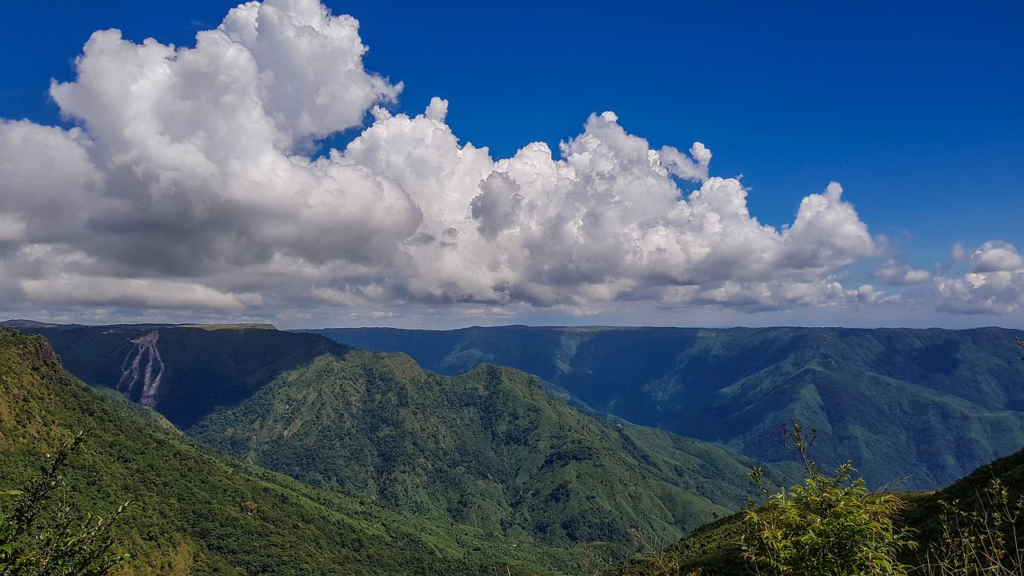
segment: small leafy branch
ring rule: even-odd
[[[79,433],[69,442],[61,444],[53,454],[47,454],[49,464],[40,475],[29,481],[22,489],[0,493],[3,498],[14,500],[13,510],[6,516],[0,511],[0,576],[102,576],[127,559],[127,555],[111,555],[113,543],[110,531],[114,522],[128,504],[123,505],[109,518],[96,518],[89,514],[79,521],[71,502],[61,497],[52,513],[46,509],[55,491],[66,487],[60,471],[67,466],[68,457],[79,448],[85,437],[83,433]],[[45,523],[40,520],[40,516],[50,518]]]

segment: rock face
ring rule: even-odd
[[[779,431],[780,424],[793,419],[818,431],[814,456],[832,467],[850,459],[874,488],[892,482],[906,489],[931,489],[950,483],[991,460],[1012,453],[1024,443],[1024,362],[1018,361],[1013,331],[994,328],[956,331],[948,330],[801,328],[726,329],[645,328],[553,328],[514,326],[441,331],[378,329],[344,329],[316,331],[342,343],[365,348],[409,354],[427,369],[454,375],[482,362],[518,367],[571,394],[595,410],[690,437],[723,443],[757,460],[772,462],[790,458]]]

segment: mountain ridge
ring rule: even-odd
[[[1009,350],[1015,333],[1003,328],[983,328],[957,331],[936,329],[756,328],[590,328],[513,326],[442,331],[424,331],[378,328],[328,329],[312,331],[356,347],[409,353],[426,368],[451,375],[480,362],[502,364],[529,372],[603,413],[686,436],[722,443],[758,460],[779,462],[791,459],[777,439],[779,423],[794,420],[819,430],[818,451],[824,463],[834,466],[851,457],[874,487],[901,481],[906,488],[927,489],[947,484],[994,458],[1006,455],[1024,443],[1024,386],[1024,367]]]
[[[197,440],[240,459],[288,475],[310,485],[374,503],[395,511],[453,522],[515,541],[566,548],[593,541],[625,542],[633,528],[664,544],[709,520],[734,510],[752,493],[745,474],[755,463],[717,445],[677,438],[668,433],[601,421],[575,410],[547,393],[537,378],[509,368],[478,367],[456,378],[424,372],[409,355],[356,350],[316,335],[267,330],[211,331],[190,327],[113,327],[33,328],[48,337],[70,370],[92,385],[118,389],[134,401],[149,405]],[[126,386],[125,374],[135,374],[160,386]]]

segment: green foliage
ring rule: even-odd
[[[1020,576],[1024,571],[1024,449],[985,465],[959,481],[936,492],[907,493],[902,495],[903,509],[897,527],[903,536],[913,532],[919,543],[918,547],[904,546],[898,552],[899,562],[915,566],[908,572],[922,576]],[[751,570],[744,560],[743,541],[751,542],[750,512],[746,511],[702,527],[679,542],[655,554],[644,554],[616,567],[615,575],[652,576],[665,574],[665,566],[676,572],[702,567],[708,576],[747,576]],[[793,494],[764,491],[768,498],[783,502]],[[796,429],[793,434],[798,437],[797,446],[806,446]],[[798,450],[807,465],[806,450]],[[836,477],[824,479],[831,483],[843,472],[842,467]],[[847,484],[839,484],[839,488],[853,487],[852,480]],[[914,555],[914,548],[925,550],[924,554]],[[1016,339],[1017,346],[1024,347],[1024,343]],[[754,510],[755,515],[765,510]]]
[[[84,519],[76,517],[73,503],[66,497],[60,499],[54,512],[47,510],[55,492],[67,488],[60,471],[66,467],[68,458],[80,445],[84,437],[81,433],[68,442],[61,444],[53,454],[46,454],[51,463],[40,474],[29,481],[22,490],[8,491],[0,494],[15,500],[12,510],[6,515],[0,509],[0,576],[103,576],[130,557],[126,555],[114,555],[110,553],[113,543],[111,532],[112,523],[124,510],[127,503],[106,519],[86,515]],[[40,515],[51,514],[46,522],[40,522]]]
[[[206,330],[164,327],[34,328],[59,340],[75,368],[97,386],[116,386],[127,338],[159,328],[163,357],[170,367],[157,407],[197,438],[248,461],[286,473],[308,485],[207,452],[151,411],[127,405],[116,393],[94,395],[66,375],[41,341],[0,334],[0,487],[22,484],[42,449],[64,439],[59,429],[96,429],[98,441],[83,452],[83,481],[73,486],[87,514],[135,501],[111,530],[136,557],[118,569],[125,574],[337,573],[466,573],[571,571],[590,553],[595,566],[631,550],[630,533],[643,532],[652,549],[727,511],[745,497],[741,470],[750,464],[721,448],[646,428],[608,424],[570,409],[547,394],[536,380],[511,370],[483,366],[454,378],[425,373],[408,357],[353,351],[312,336],[265,330]],[[437,342],[433,351],[451,367],[511,358],[605,410],[638,415],[670,428],[684,427],[775,461],[785,459],[762,439],[765,422],[798,415],[829,430],[817,444],[829,453],[868,457],[871,478],[913,476],[910,485],[931,485],[1021,443],[1024,394],[1001,383],[1018,380],[1020,362],[997,362],[985,350],[1000,330],[944,331],[758,330],[699,331],[509,329],[547,345],[496,335],[486,342],[463,337],[460,351]],[[769,493],[768,507],[757,512],[768,527],[812,534],[773,551],[791,564],[822,543],[878,537],[874,567],[911,562],[905,533],[894,522],[897,502],[872,493],[842,463],[831,476],[815,472],[788,491]],[[731,517],[700,529],[661,554],[647,554],[620,574],[666,574],[704,568],[704,576],[745,573],[740,537],[747,532],[748,553],[757,554],[741,517]],[[931,495],[912,495],[904,517],[923,544],[942,541],[941,508]],[[975,517],[969,494],[943,489],[942,498]],[[1005,482],[1012,488],[1024,486],[1020,473]],[[846,548],[828,549],[832,556],[857,555]],[[976,542],[980,533],[949,532]],[[813,523],[797,504],[819,515]]]
[[[991,466],[993,474],[989,484],[982,490],[975,489],[975,497],[966,503],[958,499],[950,501],[943,499],[936,500],[942,511],[939,522],[940,533],[928,548],[919,572],[927,576],[1018,576],[1024,573],[1024,493],[1024,466],[1019,465],[1022,453],[1015,455]],[[977,483],[977,473],[957,484]],[[1018,460],[1017,467],[1006,470],[1006,462]],[[1004,479],[1014,484],[1016,494],[1012,494]],[[1015,337],[1015,344],[1024,349],[1024,342]],[[999,476],[994,475],[997,468],[1004,468]]]
[[[777,493],[763,487],[766,499],[762,507],[751,506],[745,510],[745,557],[751,560],[759,574],[786,576],[857,576],[906,575],[908,567],[899,563],[898,556],[903,549],[916,547],[907,530],[897,529],[894,520],[903,503],[892,494],[869,494],[862,479],[853,479],[851,463],[843,464],[831,475],[822,474],[807,453],[814,439],[804,440],[800,425],[793,423],[792,432],[786,432],[805,465],[807,477],[803,484]],[[763,472],[756,468],[751,477],[759,486],[763,483]]]

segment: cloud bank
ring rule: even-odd
[[[749,211],[741,180],[710,175],[711,151],[698,141],[684,151],[670,146],[654,149],[642,138],[628,133],[611,111],[590,116],[580,134],[563,142],[556,155],[543,143],[529,144],[511,158],[493,159],[487,149],[461,143],[445,121],[449,102],[435,97],[419,115],[393,113],[403,85],[365,70],[357,20],[332,14],[316,0],[267,0],[243,4],[230,11],[218,28],[198,33],[195,48],[125,41],[116,29],[94,33],[75,62],[76,80],[51,84],[50,95],[75,127],[69,130],[21,121],[0,122],[0,298],[6,310],[109,308],[251,315],[263,317],[328,310],[393,313],[420,307],[513,314],[526,309],[571,314],[599,313],[626,303],[660,309],[716,307],[750,310],[884,305],[916,294],[888,294],[866,282],[852,288],[847,270],[858,262],[885,256],[836,182],[802,200],[792,224],[779,229],[759,223]],[[960,313],[1015,312],[1024,302],[1024,263],[1012,245],[990,241],[971,255],[972,270],[962,277],[946,279],[887,259],[872,277],[889,286],[911,286],[938,309]],[[316,155],[316,141],[350,128],[362,130],[345,149]]]

